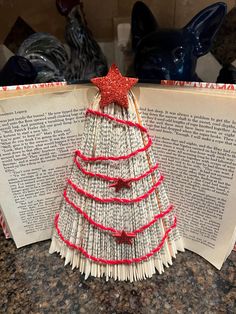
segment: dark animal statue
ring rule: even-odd
[[[65,32],[66,46],[60,42],[57,38],[47,33],[35,33],[26,39],[19,48],[18,55],[27,58],[32,64],[38,74],[35,80],[36,83],[58,81],[66,81],[69,83],[76,83],[84,80],[88,80],[94,77],[106,75],[108,70],[106,58],[98,44],[93,37],[84,20],[80,5],[72,6],[78,2],[74,0],[69,2],[71,6],[66,6],[66,1],[58,1],[57,3],[61,14],[66,15],[66,28]]]
[[[209,6],[200,12],[184,27],[180,29],[168,29],[160,28],[155,18],[147,6],[143,2],[139,1],[135,3],[132,12],[132,23],[131,27],[132,37],[132,46],[135,54],[134,65],[135,75],[139,78],[144,81],[177,80],[188,81],[201,81],[195,71],[197,59],[209,52],[212,41],[220,26],[227,10],[225,3],[219,2]]]
[[[231,64],[225,64],[220,71],[219,75],[217,79],[217,83],[235,84],[236,84],[236,67]]]

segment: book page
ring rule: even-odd
[[[182,90],[166,88],[143,88],[135,90],[137,100],[140,105],[144,124],[148,128],[154,140],[153,149],[157,159],[160,163],[160,168],[166,179],[170,201],[175,205],[180,229],[184,240],[185,248],[192,250],[205,258],[215,266],[220,269],[229,251],[236,224],[235,206],[236,202],[236,174],[235,170],[236,166],[236,94],[232,92],[225,94],[205,94],[193,90],[186,93]]]
[[[46,93],[44,92],[40,95],[4,99],[0,101],[0,203],[9,228],[17,247],[50,238],[55,213],[58,211],[67,177],[72,165],[74,151],[78,146],[82,135],[84,124],[84,114],[89,100],[88,93],[88,86],[80,86],[74,89],[62,92]]]
[[[194,91],[190,89],[155,87],[135,88],[135,94],[142,111],[144,125],[148,127],[154,139],[153,149],[162,171],[166,178],[170,200],[176,207],[180,229],[184,239],[185,247],[204,257],[218,268],[220,268],[234,240],[236,217],[234,213],[235,199],[233,192],[235,188],[236,146],[235,138],[236,130],[235,94],[231,92]],[[6,93],[0,103],[0,173],[2,179],[0,183],[0,202],[11,233],[18,247],[50,238],[54,215],[59,207],[67,176],[71,168],[74,150],[78,147],[83,130],[84,110],[92,101],[97,90],[88,86],[75,86],[51,91],[37,91],[37,96],[31,91],[27,91],[28,97],[16,97],[17,93],[12,94],[10,99]]]

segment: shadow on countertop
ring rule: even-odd
[[[64,268],[64,260],[60,259],[57,254],[49,255],[48,251],[50,243],[49,241],[34,244],[17,250],[12,240],[6,240],[0,230],[0,313],[51,313],[120,314],[193,313],[235,313],[236,287],[235,283],[236,253],[232,252],[220,272],[199,256],[189,251],[178,254],[172,266],[165,270],[164,274],[160,275],[156,274],[150,279],[133,283],[119,282],[91,277],[85,281],[83,276],[76,270],[72,271],[69,265]]]

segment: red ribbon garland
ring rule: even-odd
[[[127,204],[132,203],[139,202],[145,199],[156,190],[156,189],[162,182],[164,178],[163,176],[160,176],[159,180],[151,187],[149,191],[148,191],[144,194],[138,197],[133,199],[119,198],[115,197],[111,198],[102,198],[95,196],[79,187],[75,184],[69,179],[68,180],[68,184],[77,192],[83,195],[96,201],[105,203],[114,202]]]
[[[101,263],[114,265],[119,264],[129,264],[143,261],[154,255],[156,253],[160,251],[164,244],[169,234],[177,225],[177,220],[174,216],[174,222],[171,227],[167,229],[161,241],[158,246],[145,255],[137,258],[117,260],[107,260],[90,255],[85,249],[75,244],[64,238],[58,226],[59,214],[56,214],[54,223],[58,234],[62,241],[70,247],[79,251],[86,257],[96,262],[101,262]],[[74,153],[86,162],[97,161],[104,161],[109,160],[113,161],[120,160],[125,160],[130,158],[141,152],[145,151],[152,145],[152,141],[148,133],[147,129],[137,123],[129,121],[122,120],[101,112],[88,109],[85,114],[92,114],[107,118],[118,123],[130,126],[136,127],[147,135],[148,141],[144,147],[138,149],[127,155],[121,156],[103,156],[91,157],[85,156],[79,149]],[[158,181],[154,184],[150,190],[143,195],[138,197],[135,199],[110,198],[106,199],[97,197],[76,186],[70,179],[68,183],[78,192],[97,201],[104,202],[114,202],[129,203],[138,202],[144,199],[154,192],[156,188],[160,185],[164,178],[161,176]],[[64,196],[66,202],[76,209],[87,221],[96,227],[106,231],[117,232],[119,231],[114,228],[108,227],[96,222],[86,213],[69,199],[65,189]],[[171,204],[166,210],[154,216],[154,218],[148,223],[132,232],[135,234],[139,233],[150,227],[152,225],[159,219],[163,217],[173,210],[173,206]],[[83,169],[77,161],[75,156],[74,161],[80,170],[85,174],[94,177],[99,177],[105,180],[112,181],[116,180],[119,178],[106,176],[98,173],[93,173]],[[137,181],[145,177],[153,172],[158,168],[158,163],[155,166],[151,168],[145,173],[135,178],[129,178],[133,181]]]
[[[107,227],[101,224],[96,222],[85,212],[78,206],[73,202],[70,200],[67,194],[66,189],[63,194],[65,201],[70,205],[79,213],[84,216],[84,217],[89,223],[93,225],[97,228],[106,231],[110,231],[115,233],[120,231],[116,229],[111,227]],[[144,231],[146,229],[153,225],[158,219],[162,218],[172,211],[174,209],[173,205],[170,205],[166,210],[154,216],[154,218],[148,223],[133,231],[132,232],[132,233],[137,234]]]
[[[74,161],[74,162],[78,168],[84,175],[88,175],[92,177],[95,177],[100,178],[107,181],[116,181],[120,178],[118,177],[113,177],[109,176],[99,173],[94,173],[87,170],[83,168],[76,158],[75,156]],[[158,162],[155,166],[151,167],[148,171],[141,175],[136,177],[124,179],[125,180],[131,182],[135,182],[140,180],[146,177],[151,174],[156,170],[157,170],[159,166]]]
[[[120,264],[128,264],[137,263],[145,260],[149,258],[155,254],[156,253],[160,251],[164,244],[166,239],[167,239],[169,233],[175,228],[177,224],[177,220],[175,216],[174,218],[174,222],[171,226],[171,227],[167,229],[161,241],[158,245],[157,247],[156,247],[148,253],[147,254],[137,258],[128,259],[114,260],[110,260],[96,257],[89,254],[84,248],[73,243],[66,239],[65,239],[60,230],[58,224],[59,218],[59,214],[56,214],[54,223],[58,234],[61,239],[65,244],[71,248],[78,250],[80,252],[86,257],[91,260],[105,264],[115,265]]]
[[[116,122],[122,124],[138,128],[140,130],[145,133],[146,133],[148,140],[147,144],[143,147],[138,149],[127,155],[115,156],[105,156],[89,157],[84,155],[80,150],[76,150],[76,155],[78,156],[84,161],[88,162],[105,161],[109,160],[113,161],[124,160],[128,159],[138,154],[138,153],[146,151],[152,145],[152,141],[148,132],[146,128],[136,123],[129,121],[119,119],[107,114],[97,111],[95,111],[91,109],[87,109],[86,114],[91,114],[101,116]]]

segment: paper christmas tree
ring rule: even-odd
[[[71,263],[73,268],[77,267],[86,277],[90,275],[111,277],[115,279],[132,281],[151,277],[157,269],[160,273],[164,271],[164,266],[168,266],[177,252],[177,248],[175,240],[179,238],[177,227],[177,221],[163,185],[164,180],[154,159],[151,149],[152,141],[146,128],[142,126],[137,104],[131,89],[138,79],[123,77],[114,64],[106,77],[92,79],[93,83],[99,88],[99,93],[91,108],[87,109],[84,133],[82,142],[75,154],[73,169],[64,193],[60,211],[55,217],[55,228],[49,253],[58,252],[65,258],[65,264]]]

